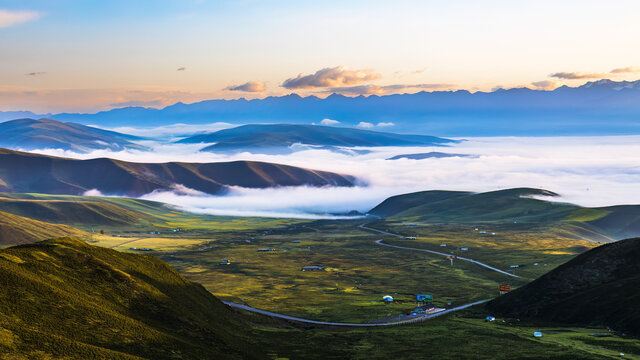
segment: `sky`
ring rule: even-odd
[[[462,89],[474,91],[523,86],[540,89],[552,89],[563,84],[574,86],[596,79],[637,80],[640,76],[640,24],[637,20],[640,4],[637,0],[563,0],[515,1],[511,0],[389,1],[277,1],[238,0],[228,1],[196,0],[0,0],[0,110],[30,110],[36,112],[92,112],[129,105],[161,107],[180,101],[188,103],[208,99],[255,98],[292,93],[322,96],[335,92],[351,95]]]
[[[560,194],[561,198],[553,200],[588,206],[601,206],[625,204],[640,204],[640,166],[637,155],[640,151],[640,136],[601,136],[597,137],[514,137],[470,138],[449,148],[435,147],[390,147],[372,148],[370,154],[353,156],[321,150],[308,150],[285,155],[264,155],[244,153],[232,155],[198,152],[203,144],[144,143],[154,150],[148,152],[132,151],[113,152],[102,150],[86,154],[79,154],[61,150],[40,150],[44,154],[85,159],[107,157],[128,161],[149,162],[183,161],[188,162],[209,162],[239,160],[263,161],[354,175],[358,180],[358,186],[353,188],[341,187],[294,187],[259,189],[235,188],[225,196],[214,196],[187,189],[176,183],[174,191],[160,191],[147,194],[142,198],[173,204],[189,211],[219,215],[317,218],[336,217],[326,214],[354,211],[366,212],[389,196],[418,191],[433,190],[490,191],[518,187],[542,188]],[[385,160],[399,154],[421,153],[430,151],[475,155],[472,157],[459,157],[418,160]],[[90,193],[96,195],[99,188]]]

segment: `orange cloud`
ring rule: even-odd
[[[300,74],[296,77],[285,80],[281,86],[288,89],[306,89],[328,87],[340,87],[360,84],[367,81],[375,80],[380,78],[380,74],[376,73],[371,69],[353,70],[342,66],[338,66],[333,68],[326,68],[319,70],[313,74],[309,75]]]

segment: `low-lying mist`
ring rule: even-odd
[[[170,203],[191,211],[223,215],[323,218],[354,210],[365,212],[389,196],[423,190],[461,190],[481,192],[516,187],[529,187],[542,188],[561,194],[560,200],[586,206],[599,206],[640,203],[640,136],[613,136],[607,137],[497,138],[473,138],[451,147],[401,147],[367,148],[373,152],[363,155],[346,155],[323,150],[308,150],[286,155],[263,155],[244,153],[231,155],[197,152],[203,144],[165,144],[144,142],[154,148],[154,152],[127,151],[119,152],[97,151],[86,155],[54,150],[38,151],[46,154],[79,158],[107,157],[136,162],[165,162],[170,161],[203,162],[250,160],[271,162],[354,175],[360,180],[362,185],[352,188],[315,188],[311,187],[260,189],[233,188],[224,197],[180,191],[148,193],[144,198]],[[395,155],[430,152],[432,151],[477,155],[473,157],[436,158],[420,160],[385,160]]]

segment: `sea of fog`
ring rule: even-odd
[[[153,152],[126,151],[120,152],[96,151],[86,155],[54,150],[43,150],[38,153],[84,159],[99,157],[109,157],[126,161],[147,162],[183,161],[188,162],[209,162],[239,160],[265,161],[353,175],[359,179],[359,185],[353,188],[324,188],[302,187],[262,189],[233,188],[225,196],[212,196],[178,186],[175,191],[157,191],[142,198],[169,203],[188,211],[221,215],[315,218],[336,218],[336,214],[354,210],[365,212],[389,196],[424,190],[460,190],[480,192],[517,187],[543,188],[561,194],[560,200],[586,206],[601,206],[623,204],[640,204],[640,136],[608,136],[604,137],[535,137],[468,138],[459,144],[449,147],[389,147],[367,148],[371,153],[353,156],[322,150],[306,150],[287,155],[265,155],[245,153],[230,155],[197,152],[203,144],[174,144],[147,142],[143,144],[153,148]],[[477,155],[473,157],[436,158],[420,160],[385,160],[395,155],[428,152],[432,151]]]

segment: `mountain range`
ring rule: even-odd
[[[202,151],[217,152],[240,152],[245,151],[261,153],[280,154],[295,151],[292,145],[301,144],[336,151],[343,147],[403,146],[440,146],[457,143],[458,141],[431,136],[419,135],[406,135],[358,129],[315,125],[271,124],[273,125],[246,125],[210,133],[197,135],[180,140],[178,143],[216,143],[202,149]]]
[[[24,150],[47,149],[47,148],[69,150],[80,153],[85,153],[95,150],[103,149],[113,151],[128,149],[146,150],[146,148],[129,140],[141,140],[134,136],[69,122],[62,122],[50,119],[19,119],[0,123],[0,147]]]
[[[226,191],[230,185],[251,188],[262,188],[282,186],[353,186],[356,180],[351,176],[284,165],[263,162],[241,161],[210,163],[134,163],[105,158],[79,160],[0,149],[0,192],[10,192],[81,195],[87,191],[95,189],[105,194],[115,195],[140,196],[158,190],[179,190],[184,187],[210,194],[216,194]]]
[[[93,114],[67,113],[45,115],[57,120],[114,127],[119,126],[153,127],[178,123],[197,124],[224,122],[235,124],[262,123],[285,123],[308,124],[330,118],[346,126],[388,124],[392,122],[394,131],[402,132],[436,134],[440,136],[555,135],[611,135],[640,133],[640,81],[628,82],[603,79],[577,87],[562,86],[552,91],[536,90],[525,88],[499,89],[491,92],[447,91],[423,92],[412,94],[349,97],[333,94],[324,99],[313,96],[303,97],[293,94],[284,96],[250,100],[210,100],[189,104],[179,103],[160,109],[133,107],[120,108]],[[32,117],[29,113],[11,113],[0,114],[0,119],[9,119],[25,115]]]

